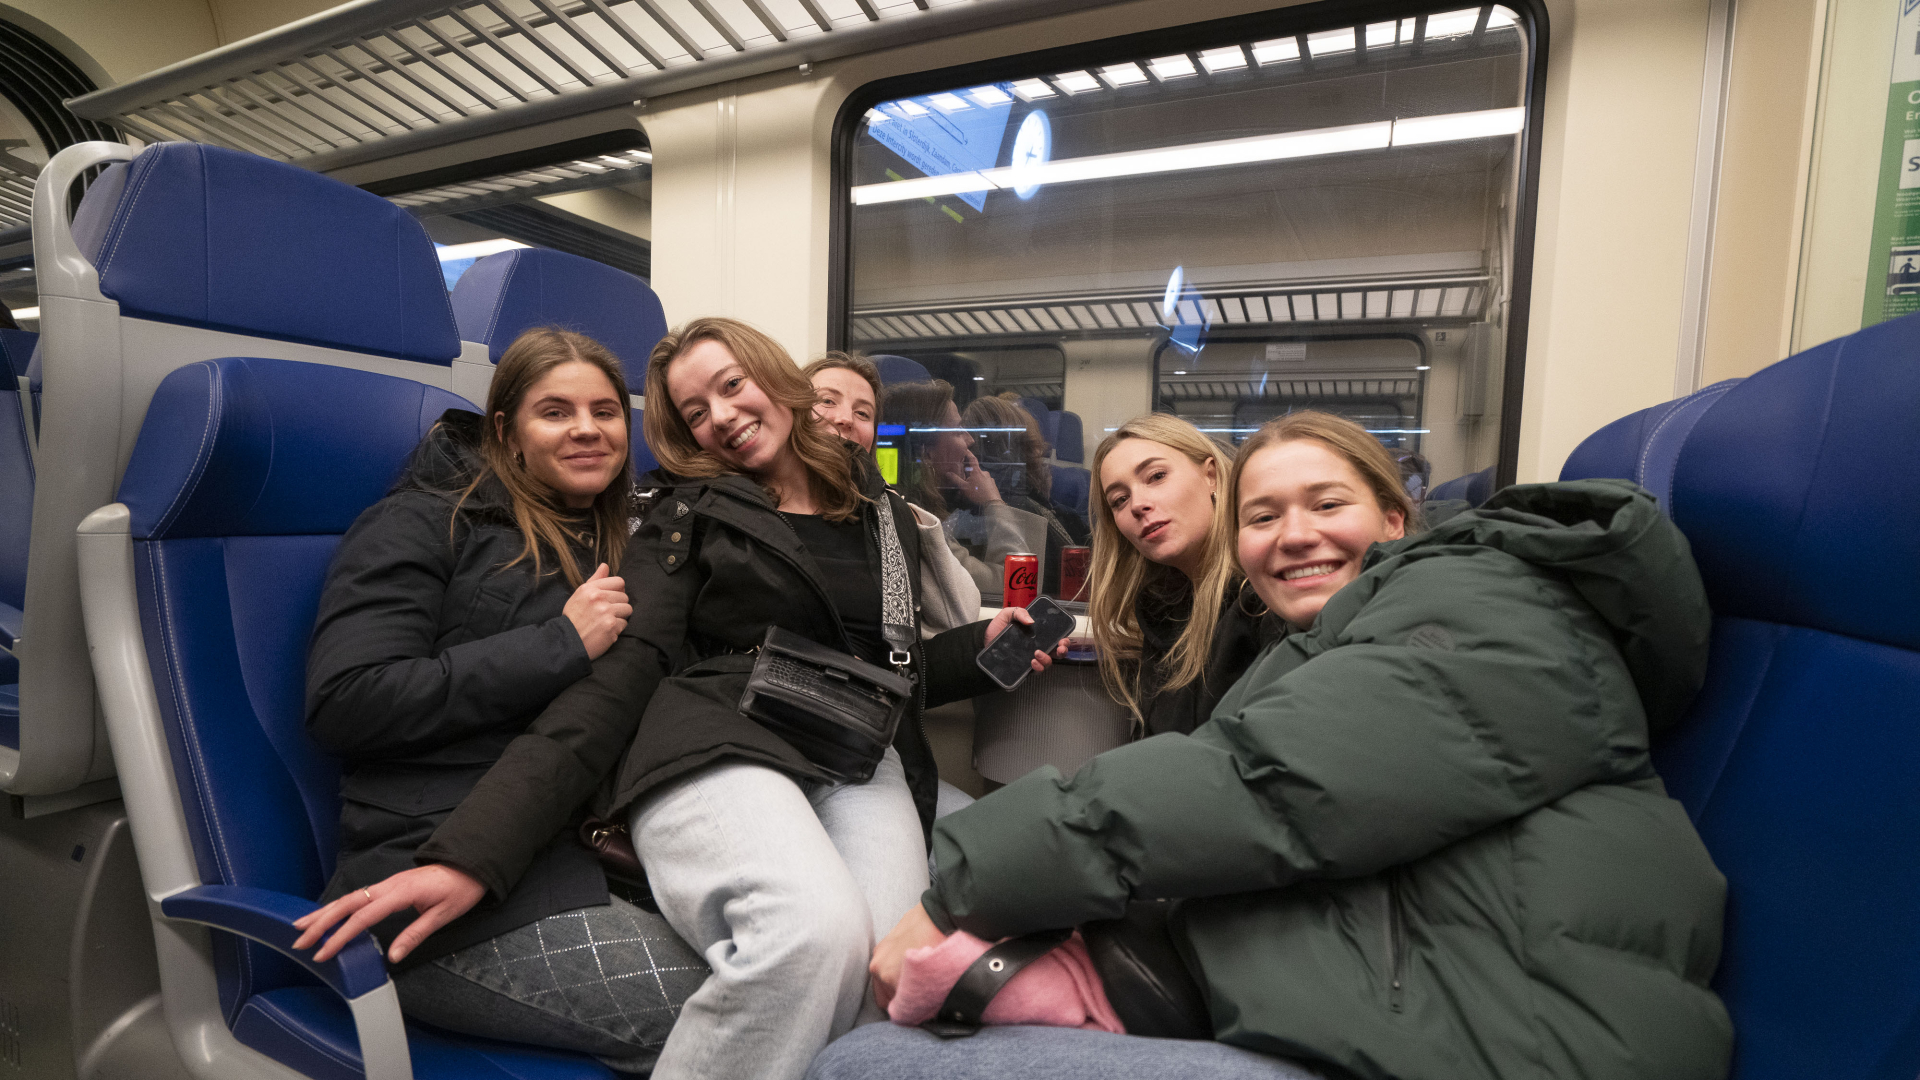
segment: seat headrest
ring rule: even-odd
[[[1075,412],[1061,411],[1055,414],[1056,436],[1053,441],[1055,456],[1060,460],[1085,464],[1084,432],[1082,418]]]
[[[524,247],[480,258],[461,276],[452,293],[452,307],[461,338],[486,344],[495,364],[518,336],[528,328],[555,325],[587,335],[609,348],[622,362],[631,392],[641,393],[650,350],[668,333],[662,304],[645,281],[626,272],[583,257],[547,249]]]
[[[869,357],[877,367],[883,385],[914,382],[930,382],[933,378],[928,369],[918,362],[909,358],[890,354],[876,354]]]
[[[1920,649],[1920,542],[1912,508],[1920,505],[1920,471],[1910,467],[1920,454],[1920,315],[1910,315],[1846,336],[1780,362],[1729,388],[1698,418],[1677,457],[1669,513],[1690,538],[1716,614],[1808,627],[1909,649]]]
[[[275,359],[228,357],[189,365],[171,372],[155,391],[118,495],[130,509],[132,534],[137,539],[170,539],[183,537],[340,534],[391,486],[418,442],[447,408],[475,409],[458,395],[406,379],[340,367]]]
[[[378,196],[304,169],[250,154],[194,143],[162,143],[144,150],[125,173],[124,187],[101,239],[96,260],[102,294],[118,302],[127,315],[449,365],[461,350],[436,253],[424,230],[407,212]]]

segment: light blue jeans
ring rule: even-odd
[[[732,762],[711,765],[648,797],[634,808],[629,826],[661,913],[677,933],[705,957],[713,972],[685,1003],[652,1073],[657,1080],[722,1078],[799,1080],[820,1048],[860,1023],[883,1019],[868,996],[867,965],[874,942],[913,907],[928,884],[927,855],[917,812],[896,751],[889,750],[872,780],[860,785],[805,785],[771,768]]]
[[[1038,1027],[988,1027],[969,1038],[944,1041],[921,1029],[877,1024],[862,1028],[826,1047],[807,1074],[808,1080],[1157,1080],[1320,1080],[1319,1075],[1288,1061],[1215,1042],[1155,1039],[1068,1028]]]

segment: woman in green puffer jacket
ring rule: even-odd
[[[889,993],[903,953],[960,928],[989,939],[1120,916],[1130,900],[1173,898],[1173,941],[1204,994],[1217,1042],[1256,1053],[1216,1062],[1226,1046],[1004,1028],[946,1045],[915,1029],[866,1029],[831,1047],[814,1065],[821,1080],[887,1075],[1015,1078],[1051,1047],[1096,1071],[1135,1061],[1131,1075],[1298,1075],[1294,1065],[1331,1076],[1456,1080],[1579,1077],[1595,1080],[1721,1080],[1733,1039],[1727,1013],[1709,986],[1720,952],[1724,880],[1649,763],[1648,740],[1678,720],[1704,674],[1709,612],[1685,539],[1642,490],[1618,481],[1518,486],[1421,534],[1403,538],[1411,512],[1384,451],[1355,424],[1320,414],[1295,414],[1265,426],[1241,451],[1228,492],[1239,511],[1238,555],[1256,591],[1289,625],[1191,736],[1159,736],[1100,755],[1069,780],[1043,768],[935,826],[935,885],[875,952],[876,988]],[[1078,1077],[1071,1060],[1055,1060],[1044,1076]]]

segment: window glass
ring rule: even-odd
[[[1048,578],[1062,546],[1086,534],[1092,452],[1107,432],[1149,409],[1179,413],[1229,444],[1290,409],[1317,408],[1356,418],[1401,458],[1412,491],[1496,465],[1499,450],[1506,325],[1529,54],[1516,14],[1500,6],[1481,6],[1236,36],[1145,56],[1087,45],[1077,66],[998,64],[992,81],[934,76],[890,93],[885,83],[849,104],[861,111],[846,149],[846,347],[921,361],[891,367],[885,422],[900,425],[903,491],[949,522],[949,532],[993,575],[1009,550],[1041,553]],[[1035,456],[1012,444],[1014,420],[988,397],[1026,415],[1043,445]],[[992,458],[1031,458],[1019,477]],[[996,533],[996,514],[1021,526]],[[974,463],[996,483],[972,482]]]

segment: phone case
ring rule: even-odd
[[[1026,608],[1035,620],[1031,628],[1014,623],[976,656],[976,663],[1002,690],[1014,690],[1031,672],[1031,656],[1034,651],[1050,651],[1072,632],[1076,621],[1049,597],[1041,596]]]

